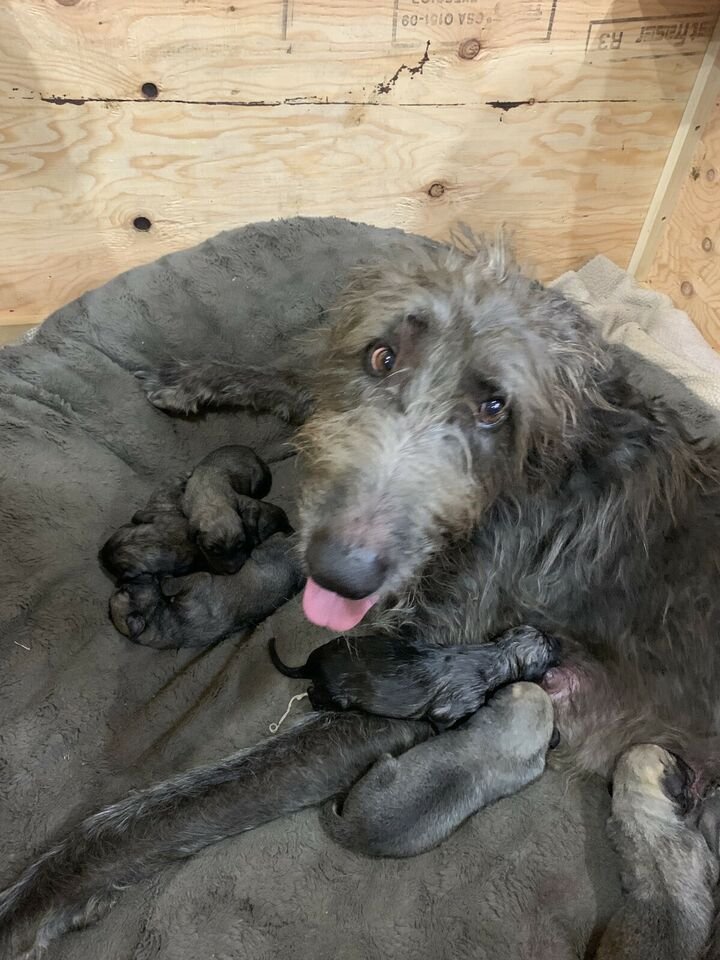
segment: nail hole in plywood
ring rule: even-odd
[[[136,230],[141,231],[148,231],[152,228],[152,223],[148,217],[142,216],[137,216],[133,221],[133,225]]]
[[[155,83],[151,82],[146,82],[142,84],[141,91],[144,97],[148,99],[154,99],[158,97],[159,91],[158,87]]]

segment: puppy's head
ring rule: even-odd
[[[118,631],[132,641],[138,643],[147,626],[154,618],[159,605],[164,603],[157,581],[152,577],[145,580],[136,580],[121,587],[113,594],[110,600],[109,610],[112,623]]]
[[[249,556],[252,545],[248,540],[242,519],[235,512],[227,512],[218,517],[197,535],[196,542],[210,570],[219,574],[234,574],[241,568]]]

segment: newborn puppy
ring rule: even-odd
[[[121,527],[109,538],[100,551],[100,560],[104,567],[118,580],[132,579],[164,572],[187,573],[195,568],[197,559],[197,548],[191,539],[188,523],[181,509],[181,502],[185,485],[185,476],[162,483],[153,493],[145,506],[134,514],[130,523]]]
[[[547,670],[558,662],[559,643],[528,625],[507,630],[495,642],[472,646],[436,646],[382,635],[350,638],[338,637],[312,651],[305,665],[297,668],[288,667],[279,659],[274,640],[270,640],[270,656],[276,668],[286,676],[312,680],[308,693],[311,705],[318,710],[357,710],[399,719],[427,719],[439,729],[448,728],[476,711],[493,691],[505,684],[519,680],[540,680]]]
[[[537,685],[530,683],[515,683],[501,690],[463,725],[412,748],[396,758],[386,754],[350,790],[339,813],[333,803],[324,808],[321,821],[327,833],[339,844],[370,856],[381,857],[405,857],[417,855],[438,845],[460,826],[468,817],[501,798],[515,793],[542,775],[553,728],[553,707],[548,695]]]
[[[118,581],[129,580],[160,574],[182,575],[205,567],[216,573],[236,573],[255,546],[276,532],[292,532],[286,516],[279,507],[253,499],[268,494],[271,484],[270,468],[250,449],[242,446],[226,446],[214,451],[200,462],[188,479],[186,475],[162,484],[144,507],[133,516],[131,521],[113,534],[100,551],[101,562]]]
[[[233,633],[254,628],[302,588],[304,580],[291,540],[281,534],[275,534],[257,547],[239,572],[228,576],[216,576],[206,572],[193,573],[187,576],[145,580],[126,584],[113,594],[110,603],[110,616],[116,628],[134,642],[159,649],[208,646]]]
[[[218,448],[201,461],[188,479],[182,501],[182,510],[188,521],[190,534],[210,569],[215,572],[229,574],[237,572],[246,560],[255,546],[276,532],[291,532],[286,515],[278,506],[257,502],[269,493],[272,481],[270,469],[250,448],[235,445]]]

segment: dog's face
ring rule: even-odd
[[[440,552],[447,539],[470,534],[497,496],[527,482],[530,475],[561,458],[580,428],[581,411],[587,407],[603,358],[589,324],[574,306],[506,264],[501,250],[485,248],[472,258],[452,250],[363,274],[341,297],[317,377],[317,412],[301,433],[299,444],[308,464],[302,517],[302,544],[310,578],[304,602],[309,619],[339,631],[353,627],[378,598],[406,592],[430,557]]]

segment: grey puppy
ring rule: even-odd
[[[438,729],[448,728],[477,710],[491,693],[503,685],[518,680],[540,680],[549,668],[558,664],[559,643],[530,626],[519,626],[506,631],[493,643],[444,647],[415,639],[405,640],[389,635],[338,637],[312,651],[303,667],[293,668],[285,665],[276,652],[274,638],[270,642],[270,656],[277,669],[287,677],[311,679],[308,695],[314,709],[334,710],[358,709],[371,714],[404,719],[428,719]]]
[[[374,857],[407,857],[417,855],[438,845],[473,814],[502,798],[513,794],[542,775],[553,730],[553,708],[549,696],[536,684],[520,682],[504,688],[460,727],[416,746],[397,757],[386,755],[379,759],[350,791],[340,811],[332,803],[323,810],[323,826],[332,838],[342,845]]]
[[[114,593],[110,602],[110,615],[115,628],[134,642],[159,649],[208,646],[236,632],[248,630],[256,626],[297,593],[303,586],[304,578],[290,538],[278,533],[259,545],[237,573],[225,576],[213,575],[207,572],[196,572],[182,577],[154,578],[127,583]]]
[[[182,511],[187,519],[190,537],[203,556],[209,569],[213,572],[231,574],[237,572],[247,559],[254,547],[276,532],[292,532],[284,510],[271,504],[260,502],[270,491],[272,480],[269,468],[250,448],[239,446],[225,446],[214,451],[200,462],[189,478],[181,502]]]
[[[186,573],[195,568],[197,561],[197,548],[190,538],[188,524],[180,505],[187,479],[183,476],[164,482],[153,492],[146,505],[134,514],[129,524],[122,525],[104,544],[99,555],[102,565],[118,580],[126,580],[162,572]]]
[[[163,483],[152,495],[146,505],[108,539],[100,551],[101,563],[119,581],[162,573],[180,575],[205,567],[216,573],[236,573],[255,546],[276,532],[291,532],[285,513],[279,507],[258,501],[270,491],[271,477],[269,468],[250,448],[238,445],[219,448],[203,459],[191,473]]]

